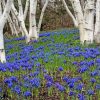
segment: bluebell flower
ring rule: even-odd
[[[60,91],[62,92],[65,91],[65,87],[58,83],[55,83],[55,87]]]
[[[40,79],[38,78],[32,78],[34,79],[30,80],[31,85],[34,87],[38,88],[40,85]]]
[[[79,68],[78,72],[81,73],[83,73],[88,70],[88,67],[86,66],[82,66],[84,67]]]
[[[66,76],[64,76],[63,78],[63,82],[64,81],[68,83],[70,83],[70,78]]]
[[[46,83],[46,87],[49,88],[53,85],[53,83],[49,81]]]
[[[70,96],[76,95],[75,94],[75,92],[71,91],[67,94]]]
[[[9,88],[12,88],[13,84],[12,82],[11,82],[7,84]]]
[[[21,92],[21,90],[19,86],[15,86],[14,89],[15,93],[16,92],[19,96]]]
[[[44,77],[47,81],[53,82],[53,77],[52,77],[47,74],[45,74]]]
[[[36,67],[40,67],[41,65],[38,61],[36,64]]]
[[[25,76],[27,77],[24,77],[24,81],[29,82],[29,77]]]
[[[81,91],[84,85],[85,84],[81,83],[76,86],[76,90],[80,90]]]
[[[38,76],[39,72],[40,71],[35,71],[33,74],[34,78],[36,76]]]
[[[86,100],[86,99],[84,95],[79,93],[77,97],[80,99],[78,100]]]
[[[0,92],[2,92],[2,88],[0,86]]]
[[[74,65],[77,65],[78,63],[79,62],[75,61],[71,63]]]
[[[68,84],[69,88],[74,88],[74,83],[70,83]]]
[[[90,73],[90,74],[92,77],[98,75],[98,71],[96,70]]]
[[[27,88],[30,88],[30,84],[28,83],[24,83],[23,86]]]
[[[88,90],[87,93],[89,95],[94,95],[94,91],[92,90]]]
[[[99,90],[100,90],[100,84],[96,84],[96,89]]]
[[[91,83],[95,83],[96,81],[96,79],[95,78],[91,78],[90,81]]]
[[[12,76],[11,75],[10,80],[14,82],[18,82],[18,78],[16,76]]]
[[[97,58],[96,61],[98,63],[100,63],[100,58]]]
[[[24,96],[27,97],[32,96],[31,92],[30,91],[26,91],[25,93],[24,91]]]
[[[5,78],[4,81],[4,83],[8,84],[9,83],[13,80],[8,79],[10,78]]]
[[[58,69],[59,71],[63,71],[63,67],[60,66]]]

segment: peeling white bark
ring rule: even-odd
[[[30,16],[29,20],[30,24],[29,29],[29,35],[27,41],[28,42],[29,42],[34,39],[37,40],[38,38],[37,28],[36,23],[36,10],[37,4],[37,0],[30,0]]]
[[[96,5],[96,21],[95,26],[94,39],[96,43],[100,43],[100,0],[97,0]]]
[[[7,0],[7,2],[5,6],[4,12],[3,13],[0,17],[0,59],[2,63],[5,63],[6,61],[5,53],[4,44],[3,31],[4,26],[7,20],[9,13],[11,9],[11,6],[13,2],[13,0]]]
[[[44,5],[42,9],[39,21],[37,29],[38,35],[39,36],[40,31],[43,18],[44,14],[44,13],[49,2],[49,0],[46,0]]]
[[[24,13],[24,20],[26,20],[27,15],[29,7],[29,4],[30,0],[26,0],[26,3]]]
[[[62,0],[62,2],[67,12],[72,19],[75,27],[78,27],[78,23],[76,19],[69,9],[65,1],[66,0]]]
[[[15,7],[14,7],[14,5],[12,5],[12,10],[15,16],[15,15],[20,25],[21,32],[24,33],[25,36],[26,36],[26,40],[28,36],[28,32],[25,25],[24,18],[23,18],[22,10],[20,6],[19,9],[20,10],[19,12],[21,13],[18,13]],[[19,4],[19,6],[21,5]],[[19,0],[20,1],[20,0]],[[20,2],[19,3],[20,3]],[[22,14],[22,15],[21,14]]]
[[[94,3],[95,5],[94,1],[96,0],[88,0],[86,3],[84,14],[85,26],[85,34],[84,32],[85,37],[84,38],[87,43],[88,44],[93,43],[93,39],[94,29],[94,6],[95,8]]]

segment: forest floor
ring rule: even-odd
[[[23,37],[15,38],[13,37],[9,39],[5,39],[5,43],[6,55],[7,63],[3,64],[0,63],[0,100],[53,100],[100,100],[100,47],[95,44],[82,46],[80,43],[78,30],[76,29],[62,29],[64,30],[45,32],[41,33],[38,41],[32,41],[32,43],[28,44],[25,43],[25,38]]]

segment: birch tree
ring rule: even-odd
[[[5,53],[4,44],[3,32],[3,28],[4,28],[6,22],[9,15],[10,9],[11,11],[11,6],[13,2],[13,0],[7,0],[7,2],[5,6],[3,13],[2,11],[1,0],[0,1],[0,59],[2,63],[5,63],[6,61]]]
[[[93,43],[94,37],[94,32],[96,28],[94,28],[95,24],[94,22],[95,18],[94,20],[95,9],[95,5],[96,1],[94,0],[70,0],[71,4],[72,4],[73,10],[75,14],[76,15],[72,15],[75,16],[76,19],[75,19],[78,23],[78,27],[80,32],[80,41],[83,45],[85,41],[87,44]],[[62,1],[64,4],[67,9],[68,7],[66,3],[65,0],[62,0]],[[75,23],[74,19],[73,21]]]

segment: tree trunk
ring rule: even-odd
[[[2,63],[5,63],[6,61],[5,53],[4,44],[3,31],[4,26],[8,17],[9,13],[11,9],[11,6],[13,2],[13,0],[7,0],[7,2],[3,13],[0,17],[0,59]]]
[[[95,27],[94,38],[95,42],[100,44],[100,0],[97,0],[96,5],[96,20]]]
[[[44,13],[49,2],[49,0],[46,0],[46,1],[42,9],[39,21],[37,29],[38,35],[39,36],[40,31],[43,18],[44,14]]]
[[[86,5],[84,11],[85,27],[85,34],[83,35],[85,35],[84,39],[85,39],[86,44],[90,44],[93,43],[94,27],[94,0],[88,0],[86,3]]]
[[[30,0],[30,16],[29,20],[30,24],[29,31],[29,35],[27,41],[28,42],[30,42],[32,40],[37,40],[38,38],[37,28],[36,23],[36,10],[37,4],[37,0]]]

